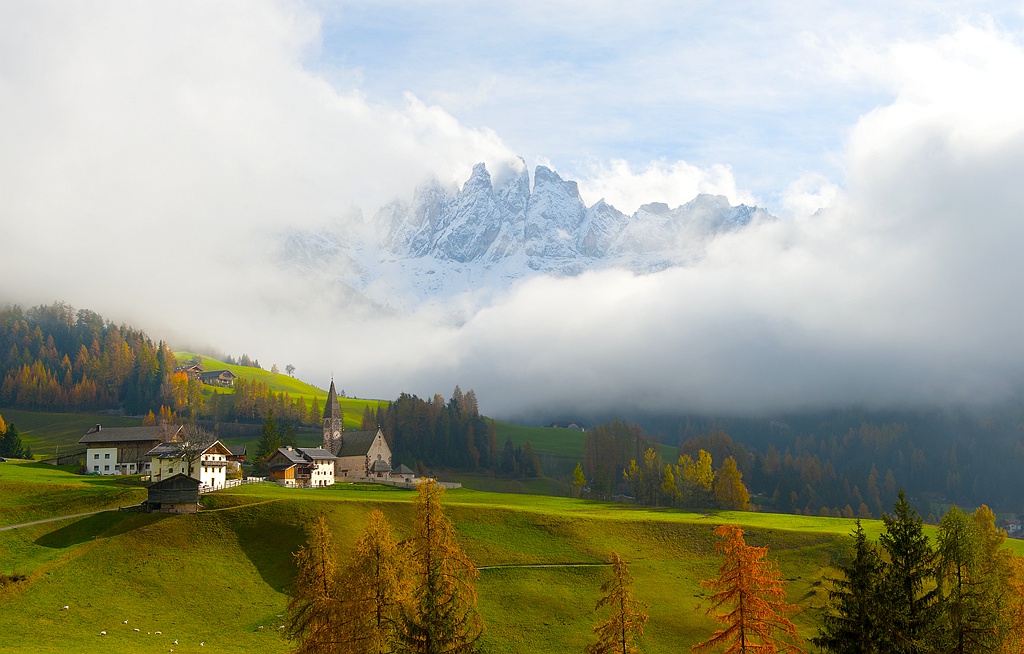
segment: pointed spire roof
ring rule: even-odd
[[[340,419],[341,415],[338,398],[333,379],[332,378],[328,396],[324,410],[323,420],[334,419]]]

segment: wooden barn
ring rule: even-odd
[[[146,512],[181,513],[198,513],[200,480],[179,473],[148,486],[148,499],[142,503]]]

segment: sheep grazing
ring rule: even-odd
[[[157,632],[153,632],[157,635],[162,635],[162,632],[160,631],[155,631]]]
[[[200,642],[200,646],[204,646],[205,644],[205,642]]]
[[[140,629],[136,628],[134,628],[133,631],[136,632],[140,632]]]
[[[107,632],[104,630],[102,630],[99,635],[101,635],[105,636]]]
[[[177,645],[179,640],[175,639],[172,644],[175,645]]]
[[[128,620],[125,620],[121,623],[124,624],[128,624]]]
[[[60,610],[65,611],[69,610],[69,606],[67,605],[63,605]]]

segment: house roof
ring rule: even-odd
[[[335,460],[337,457],[327,450],[322,448],[302,448],[298,450],[308,460]]]
[[[334,382],[332,379],[327,400],[325,405],[323,418],[324,420],[340,418],[342,417]]]
[[[389,463],[383,459],[378,459],[373,461],[369,469],[371,473],[372,472],[391,472],[391,467]]]
[[[337,457],[358,456],[365,455],[369,450],[376,437],[380,432],[380,430],[375,430],[344,432],[342,436],[342,445],[338,453]]]
[[[392,471],[396,474],[415,474],[415,472],[404,464],[399,464],[399,466]]]
[[[269,472],[276,472],[286,470],[296,466],[299,464],[292,462],[282,463],[273,465],[268,467],[267,470]]]
[[[177,442],[168,442],[159,444],[147,452],[146,456],[156,457],[162,459],[176,459],[182,457],[182,451],[183,443]],[[215,440],[199,445],[199,453],[206,454],[212,449],[221,450],[222,454],[227,449],[219,440]]]
[[[79,439],[79,443],[84,444],[112,443],[123,442],[144,442],[148,441],[157,442],[167,441],[183,428],[179,426],[146,426],[111,428],[102,428],[99,424]]]
[[[281,447],[276,450],[275,456],[280,455],[293,464],[304,464],[308,462],[302,455],[300,451],[295,449],[290,449],[286,447]]]
[[[178,473],[159,481],[151,484],[146,488],[153,489],[177,489],[195,487],[197,490],[201,481],[182,473]]]
[[[227,377],[234,378],[237,376],[230,371],[225,369],[226,370],[222,370],[203,372],[200,375],[201,379],[217,378],[222,376]]]
[[[227,446],[231,456],[243,456],[243,457],[247,455],[247,446],[243,445],[238,446]]]

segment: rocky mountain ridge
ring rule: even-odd
[[[405,308],[459,295],[499,290],[519,279],[537,274],[576,275],[589,270],[619,267],[641,274],[694,263],[714,237],[775,218],[762,208],[744,205],[732,206],[726,197],[702,194],[675,209],[660,201],[646,204],[629,216],[602,200],[587,207],[575,181],[564,180],[547,166],[536,166],[532,184],[524,161],[520,166],[494,179],[483,163],[477,164],[461,189],[447,189],[433,179],[417,187],[410,202],[394,201],[380,208],[363,228],[312,231],[290,230],[281,242],[283,262],[307,272],[317,270],[342,283],[349,298],[354,290],[380,305]]]

